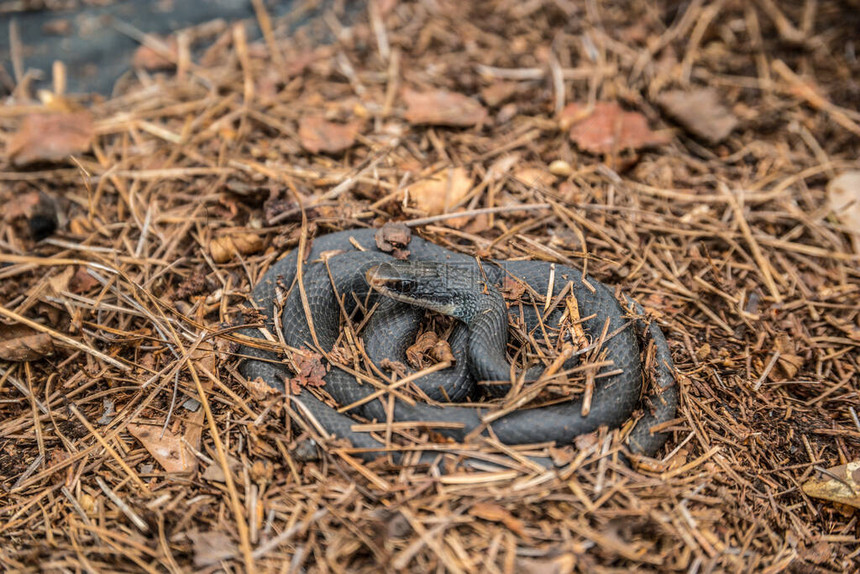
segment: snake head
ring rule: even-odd
[[[384,295],[395,300],[459,318],[459,309],[456,290],[452,288],[452,273],[456,273],[456,268],[445,264],[422,261],[390,261],[372,267],[364,274],[367,284]]]

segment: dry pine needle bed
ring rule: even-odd
[[[324,5],[310,27],[291,35],[256,2],[264,40],[252,43],[243,25],[222,27],[192,54],[193,30],[171,39],[146,38],[134,73],[113,98],[103,100],[64,95],[62,65],[54,69],[55,92],[33,95],[22,77],[0,111],[0,562],[6,571],[104,571],[605,572],[629,569],[696,572],[843,572],[860,565],[860,422],[857,411],[860,382],[860,111],[860,65],[856,56],[860,6],[853,0],[658,3],[570,1],[403,2],[376,0],[354,17],[337,6]],[[281,254],[320,233],[407,221],[415,234],[483,258],[532,258],[571,264],[639,299],[670,339],[681,387],[681,408],[659,457],[630,468],[617,457],[625,430],[602,430],[566,446],[534,445],[563,464],[549,472],[508,451],[506,469],[486,473],[360,462],[343,442],[327,441],[276,392],[238,375],[236,323],[251,287]],[[506,453],[491,440],[451,446],[425,431],[383,421],[366,427],[403,445],[446,452],[446,464],[469,452]],[[322,375],[313,363],[297,364],[292,390],[307,394]],[[308,436],[326,444],[321,458],[305,450]]]

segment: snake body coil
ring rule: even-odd
[[[557,264],[552,273],[547,262],[524,261],[479,263],[474,259],[413,236],[408,246],[410,262],[424,262],[447,274],[443,284],[484,288],[484,292],[499,290],[507,278],[524,282],[536,292],[545,295],[552,280],[553,298],[562,295],[568,284],[580,310],[583,330],[591,341],[603,340],[604,357],[612,362],[596,374],[590,413],[582,417],[582,399],[515,411],[487,424],[502,444],[522,444],[552,441],[568,445],[576,436],[596,430],[600,426],[618,427],[625,422],[639,403],[642,386],[639,337],[650,338],[655,348],[652,391],[642,399],[644,415],[627,436],[627,447],[635,454],[653,455],[667,440],[666,432],[650,432],[652,426],[674,419],[679,396],[670,351],[662,333],[655,323],[646,324],[641,307],[629,298],[625,299],[633,314],[626,312],[608,287],[591,278],[585,283],[579,270]],[[291,288],[296,280],[299,253],[295,249],[273,265],[256,287],[252,296],[272,334],[279,323],[285,343],[291,347],[332,351],[341,332],[342,312],[352,313],[358,301],[380,303],[364,329],[367,353],[377,365],[383,358],[403,362],[402,354],[417,330],[423,310],[370,291],[365,275],[380,277],[380,269],[387,272],[377,286],[393,286],[398,293],[409,292],[422,277],[396,261],[377,247],[374,229],[339,231],[314,239],[303,265],[303,288],[313,325],[308,322],[300,288]],[[507,334],[503,299],[491,297],[457,305],[484,305],[477,315],[494,315],[491,319],[474,320],[474,311],[466,324],[457,325],[450,341],[456,361],[453,367],[426,376],[422,388],[435,400],[461,400],[473,393],[475,379],[509,379],[508,371],[499,374],[499,348],[503,356]],[[460,442],[475,429],[487,430],[482,419],[489,411],[471,406],[437,405],[394,400],[393,420],[400,421],[457,423],[440,428],[438,432]],[[355,421],[305,390],[294,399],[329,433],[348,440],[370,460],[384,447],[368,433],[352,431]],[[259,378],[281,390],[290,372],[274,353],[246,346],[240,352],[253,358],[244,362],[241,373],[249,379]],[[366,399],[376,388],[358,382],[355,376],[333,364],[325,377],[325,389],[340,406]],[[446,298],[450,295],[444,288],[429,295],[442,298],[428,304],[424,292],[424,305],[463,318],[466,312]],[[370,400],[353,410],[370,420],[384,421],[388,418],[382,400]],[[518,310],[529,329],[538,324],[537,313]],[[290,291],[281,309],[275,304],[278,284]],[[562,313],[556,312],[546,320],[549,327],[556,325]],[[243,333],[258,338],[263,337],[258,329],[246,329]],[[406,283],[391,275],[392,270],[407,274]]]

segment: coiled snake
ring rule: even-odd
[[[650,428],[675,418],[679,395],[669,346],[655,322],[646,322],[642,308],[627,296],[623,307],[610,288],[572,268],[538,261],[479,261],[414,236],[408,244],[408,260],[400,261],[379,249],[373,228],[332,233],[314,239],[302,264],[303,290],[295,286],[299,253],[294,249],[270,268],[253,291],[253,298],[271,334],[279,324],[285,345],[298,349],[315,349],[328,357],[342,332],[342,313],[353,313],[357,305],[377,305],[364,328],[366,354],[378,365],[384,359],[404,362],[403,353],[414,336],[424,312],[418,305],[452,315],[460,320],[450,338],[455,364],[418,380],[431,399],[460,401],[474,395],[475,380],[510,380],[511,370],[505,359],[508,312],[500,292],[506,281],[522,282],[538,294],[548,295],[560,299],[572,296],[578,307],[583,331],[592,343],[601,341],[604,361],[594,380],[590,411],[584,417],[582,399],[514,411],[487,424],[482,421],[490,409],[393,400],[394,421],[458,423],[445,425],[436,432],[462,442],[471,431],[490,432],[501,442],[510,445],[553,441],[562,445],[603,425],[613,428],[625,423],[639,404],[643,381],[639,339],[651,339],[654,351],[650,391],[640,400],[644,413],[626,437],[627,448],[634,454],[652,455],[667,441],[667,432],[652,432]],[[356,421],[305,390],[293,398],[330,434],[349,440],[365,459],[376,458],[385,446],[368,434],[351,430]],[[245,378],[259,378],[281,391],[290,372],[274,353],[245,345],[240,352],[249,357],[240,368]],[[360,384],[355,375],[333,364],[325,377],[325,390],[340,406],[366,400],[376,389],[370,384]],[[527,329],[558,328],[563,312],[550,312],[541,326],[540,310],[521,305],[515,312]],[[358,406],[352,411],[370,420],[388,420],[383,401],[373,399]],[[262,338],[259,328],[244,330],[244,334]],[[525,372],[526,381],[537,377],[541,369]],[[289,291],[281,305],[276,303],[277,293]]]

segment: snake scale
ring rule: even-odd
[[[623,425],[639,405],[644,413],[625,438],[630,453],[653,456],[669,437],[667,432],[652,432],[650,428],[675,418],[679,397],[668,341],[654,321],[646,322],[641,306],[627,296],[622,306],[610,288],[572,268],[539,261],[480,261],[415,236],[409,241],[406,268],[396,271],[409,274],[409,262],[423,262],[446,274],[443,284],[497,294],[509,281],[521,282],[538,294],[547,295],[552,281],[552,298],[575,297],[585,334],[592,343],[602,341],[602,358],[610,364],[602,367],[595,378],[590,410],[584,417],[582,398],[538,407],[516,410],[485,425],[483,420],[490,408],[393,400],[393,421],[454,423],[435,430],[456,441],[464,441],[472,431],[490,432],[502,443],[512,445],[555,441],[558,445],[569,444],[574,438],[604,425],[613,428]],[[353,314],[357,305],[376,306],[363,329],[366,353],[378,366],[384,359],[405,362],[403,355],[418,329],[425,310],[380,294],[368,286],[368,271],[372,276],[387,264],[403,265],[377,247],[376,229],[356,229],[316,237],[302,263],[304,293],[295,285],[299,261],[298,249],[289,252],[269,269],[255,288],[251,297],[271,334],[279,326],[285,345],[298,349],[314,349],[329,357],[343,331],[343,313]],[[474,398],[476,379],[485,380],[488,370],[473,366],[503,353],[507,338],[507,313],[514,315],[529,329],[540,329],[538,311],[528,306],[513,307],[499,319],[457,323],[449,339],[455,360],[453,366],[419,379],[422,389],[434,401]],[[369,433],[351,430],[356,421],[306,390],[292,398],[330,434],[350,441],[364,459],[376,458],[385,447]],[[333,363],[324,377],[326,391],[340,406],[365,401],[350,412],[370,420],[385,421],[388,417],[383,400],[366,400],[377,389]],[[246,345],[239,352],[247,357],[240,370],[247,379],[260,379],[281,391],[291,372],[275,353]],[[640,342],[648,340],[654,345],[650,389],[642,398],[643,380]],[[555,311],[545,318],[546,328],[557,328],[563,312]],[[389,283],[410,290],[421,275],[402,281],[388,279]],[[257,338],[263,337],[259,328],[246,328],[242,333]],[[525,378],[536,378],[531,368]],[[277,303],[279,293],[287,295]]]

